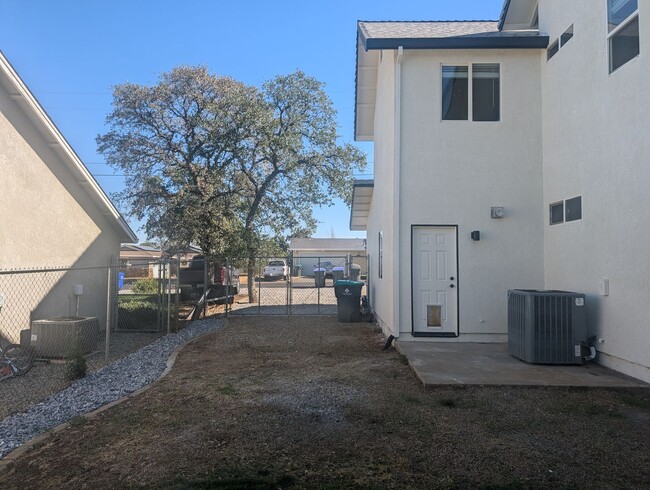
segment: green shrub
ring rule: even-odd
[[[66,362],[65,369],[65,374],[66,380],[70,381],[74,381],[85,377],[87,372],[87,365],[85,357],[81,353],[77,352],[69,357]]]
[[[145,279],[140,279],[136,281],[133,285],[132,289],[133,293],[148,294],[158,293],[158,280],[151,278],[143,278]]]
[[[118,324],[120,329],[141,329],[156,324],[158,319],[158,308],[156,304],[143,299],[134,299],[124,300],[120,297],[120,302],[118,308]]]

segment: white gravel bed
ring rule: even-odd
[[[165,369],[168,358],[175,349],[192,338],[217,330],[222,327],[223,321],[216,319],[208,319],[194,322],[189,326],[177,333],[164,336],[141,349],[100,369],[73,383],[69,387],[22,412],[5,418],[0,423],[0,458],[32,438],[77,416],[82,415],[127,395],[158,379]]]

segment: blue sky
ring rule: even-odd
[[[206,65],[214,73],[231,76],[248,84],[259,85],[265,80],[300,69],[326,83],[326,88],[338,112],[339,132],[343,141],[353,141],[356,20],[471,20],[498,19],[503,0],[391,0],[337,0],[317,2],[290,0],[228,0],[0,0],[0,48],[107,193],[121,189],[123,182],[96,152],[95,136],[105,131],[104,118],[111,108],[111,86],[127,81],[142,84],[154,84],[159,74],[177,65]],[[314,237],[328,237],[332,230],[337,237],[364,237],[364,233],[349,232],[349,210],[342,202],[335,206],[316,210],[320,224]],[[369,167],[364,178],[372,175],[372,144],[363,143],[358,146],[368,153]],[[130,221],[141,239],[145,239],[136,222]]]

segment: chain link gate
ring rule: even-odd
[[[233,293],[226,303],[226,315],[337,315],[337,303],[334,288],[334,282],[339,279],[353,279],[367,281],[368,264],[367,256],[304,256],[296,257],[289,255],[285,257],[256,257],[252,262],[252,275],[240,274],[238,295]],[[248,259],[231,259],[227,262],[239,268],[242,273],[248,270]],[[366,295],[366,285],[361,294]]]

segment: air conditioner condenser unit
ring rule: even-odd
[[[585,295],[580,293],[551,290],[528,290],[516,289],[508,291],[508,344],[510,354],[526,362],[544,364],[582,364],[585,357],[592,358],[596,351],[590,350],[586,332],[586,318]]]

